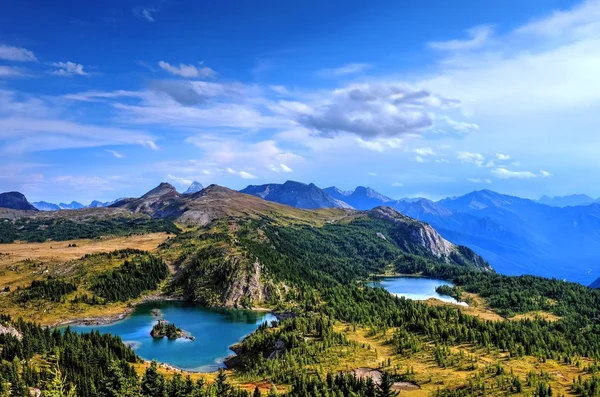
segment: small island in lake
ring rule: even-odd
[[[173,324],[161,319],[153,327],[150,334],[153,338],[162,338],[166,336],[168,339],[173,340],[180,338],[195,340],[195,338]]]

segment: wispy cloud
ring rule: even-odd
[[[509,170],[505,168],[497,168],[492,170],[492,174],[499,178],[504,179],[528,179],[540,177],[545,178],[552,176],[546,171],[541,171],[537,174],[530,171],[515,171]]]
[[[9,66],[0,65],[0,78],[13,78],[24,77],[25,75],[24,71],[20,68]]]
[[[468,38],[466,39],[456,39],[445,41],[436,41],[428,43],[429,47],[437,50],[450,51],[459,51],[476,49],[482,47],[493,33],[493,27],[489,25],[481,25],[466,30]]]
[[[481,183],[490,184],[492,183],[492,180],[488,178],[480,179],[482,178],[467,178],[467,181],[474,183],[483,184]]]
[[[9,61],[24,62],[36,62],[37,59],[33,52],[24,48],[15,47],[6,45],[0,44],[0,59]]]
[[[169,174],[165,177],[169,180],[174,182],[179,185],[183,186],[187,186],[191,185],[193,181],[190,179],[185,178],[176,176]]]
[[[110,154],[114,157],[118,159],[120,159],[124,158],[124,155],[114,150],[106,149],[106,152]]]
[[[89,73],[86,72],[83,65],[68,61],[66,62],[55,62],[51,64],[57,68],[49,73],[59,76],[70,77],[76,75],[83,76],[87,76]]]
[[[160,68],[174,75],[186,78],[212,78],[216,76],[216,72],[209,67],[203,66],[197,67],[193,65],[180,63],[179,66],[170,64],[166,62],[161,60],[158,64]]]
[[[371,64],[361,63],[351,63],[335,68],[321,69],[317,73],[318,76],[327,78],[332,77],[337,77],[344,76],[361,73],[371,68]]]
[[[242,170],[238,171],[235,170],[231,168],[227,168],[226,172],[232,175],[236,175],[242,178],[243,179],[257,179],[257,176],[254,175],[248,172]]]
[[[468,152],[464,151],[461,151],[457,152],[457,159],[462,162],[465,163],[469,163],[474,164],[480,167],[483,165],[484,161],[484,156],[478,153]]]
[[[154,15],[154,14],[158,12],[158,9],[149,7],[134,7],[132,10],[133,14],[137,17],[145,20],[149,22],[155,22]]]

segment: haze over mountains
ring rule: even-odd
[[[140,198],[122,199],[112,203],[92,203],[88,208],[109,206],[157,217],[175,217],[186,221],[203,223],[251,203],[253,207],[270,201],[302,209],[330,208],[368,210],[381,206],[390,207],[407,216],[430,224],[446,239],[453,243],[467,246],[486,259],[498,272],[511,275],[532,274],[574,281],[589,285],[600,275],[600,202],[586,200],[583,194],[550,199],[556,206],[547,205],[540,202],[497,193],[490,190],[475,191],[462,196],[443,199],[436,202],[423,198],[394,200],[367,187],[358,186],[354,191],[344,191],[333,186],[322,190],[313,184],[289,181],[282,184],[251,185],[240,191],[265,200],[245,200],[243,195],[234,196],[233,190],[212,186],[205,188],[195,181],[184,193],[179,193],[172,185],[163,183]],[[34,209],[19,192],[0,194],[4,207],[29,210]],[[227,206],[217,201],[234,199],[235,203]],[[212,198],[207,212],[207,196]],[[268,207],[261,206],[260,211],[268,211]],[[60,204],[66,208],[75,206]]]
[[[394,200],[369,188],[360,186],[353,191],[344,191],[333,186],[323,190],[322,200],[311,204],[315,208],[331,207],[344,208],[340,202],[345,203],[356,209],[366,210],[379,206],[388,206],[407,216],[429,223],[445,238],[454,243],[468,246],[491,263],[497,271],[508,275],[533,274],[576,281],[588,285],[600,274],[600,204],[594,201],[588,206],[581,200],[577,206],[572,199],[556,197],[552,199],[556,207],[531,200],[501,194],[488,190],[476,191],[463,196],[444,199],[436,202],[422,198]],[[262,195],[267,200],[277,201],[288,193],[286,187],[292,184],[262,185],[278,193]],[[249,187],[241,191],[258,195],[262,190],[255,187]],[[317,197],[316,186],[312,185],[313,197]],[[332,199],[336,200],[334,205],[330,205]],[[563,207],[566,202],[573,205]],[[289,199],[286,204],[293,205]]]

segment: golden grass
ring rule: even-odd
[[[364,356],[354,362],[349,366],[376,368],[381,364],[388,370],[404,373],[408,367],[414,370],[414,381],[419,385],[420,389],[405,390],[401,393],[413,396],[429,396],[439,388],[449,387],[456,388],[466,385],[470,377],[480,370],[489,365],[494,366],[499,361],[508,373],[512,372],[520,377],[525,387],[525,377],[531,371],[538,373],[543,371],[551,375],[550,383],[556,395],[570,395],[570,388],[573,381],[580,375],[584,378],[588,376],[584,371],[579,369],[574,365],[568,365],[551,360],[542,362],[531,356],[511,359],[507,353],[490,352],[467,345],[452,348],[452,353],[458,355],[461,349],[465,355],[474,357],[478,370],[467,370],[467,365],[445,368],[439,367],[432,353],[433,345],[425,345],[420,352],[413,354],[408,357],[396,354],[393,348],[387,341],[393,330],[388,330],[388,336],[381,335],[371,336],[366,329],[359,328],[355,330],[346,324],[337,324],[335,330],[347,335],[349,339],[370,347],[372,351],[377,352],[375,356]],[[505,395],[504,391],[492,389],[496,379],[492,376],[486,376],[485,380],[489,387],[487,395]],[[591,364],[591,360],[581,359],[582,367]],[[522,395],[530,395],[531,391],[524,387]],[[391,365],[387,365],[388,358]]]
[[[520,320],[527,319],[533,320],[537,318],[543,319],[549,321],[558,321],[561,317],[549,312],[543,311],[534,311],[526,313],[516,315],[510,318],[510,320],[514,320],[516,321]]]
[[[127,248],[133,248],[151,251],[155,250],[169,235],[165,233],[150,233],[152,234],[137,235],[125,237],[109,237],[98,239],[86,239],[63,241],[58,242],[54,241],[50,241],[41,243],[22,243],[0,244],[0,269],[7,265],[18,263],[26,260],[37,261],[48,263],[57,263],[79,258],[87,254],[102,252],[107,252]],[[69,247],[70,244],[76,244],[76,247]],[[0,278],[0,285],[2,281]]]
[[[12,292],[19,287],[29,286],[33,280],[42,279],[48,276],[68,276],[83,280],[90,274],[100,272],[120,265],[123,261],[115,258],[110,260],[103,257],[78,260],[86,254],[108,252],[120,249],[131,248],[153,251],[169,236],[165,233],[153,233],[151,234],[112,238],[105,238],[89,240],[74,240],[63,242],[0,244],[0,281],[0,288],[9,287]],[[38,300],[16,305],[10,294],[0,292],[0,313],[7,314],[14,318],[20,317],[46,325],[52,325],[78,319],[114,317],[126,312],[128,308],[127,303],[117,303],[95,306],[80,303],[76,304],[70,302],[76,295],[86,291],[83,285],[78,285],[78,291],[65,297],[65,302],[61,303]],[[75,247],[68,246],[75,243]]]

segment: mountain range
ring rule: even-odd
[[[65,203],[61,203],[57,204],[44,201],[33,202],[32,205],[37,209],[41,211],[47,211],[70,210],[74,210],[86,208],[94,208],[105,207],[117,201],[101,202],[97,200],[93,200],[89,205],[85,205],[76,201],[72,201],[70,204]]]
[[[542,196],[537,202],[543,204],[551,206],[560,207],[574,206],[589,205],[596,202],[600,202],[600,198],[596,199],[584,194],[572,194],[574,195],[560,196],[550,197],[546,195]]]
[[[292,181],[288,181],[283,184],[250,185],[239,192],[260,197],[266,200],[280,203],[298,208],[308,209],[329,208],[352,208],[352,206],[346,202],[335,198],[312,183],[308,184]]]
[[[356,209],[367,210],[379,206],[388,206],[407,216],[429,223],[445,238],[454,243],[468,246],[491,263],[497,271],[508,275],[532,274],[569,280],[589,284],[600,275],[600,203],[593,201],[588,205],[564,206],[551,206],[532,200],[502,194],[487,190],[472,192],[463,196],[444,199],[436,202],[422,198],[394,200],[367,187],[358,186],[354,191],[344,191],[333,186],[325,189],[320,189],[313,185],[311,198],[322,196],[323,200],[311,202],[312,208],[334,207],[345,208],[344,203]],[[299,207],[292,199],[280,200],[281,197],[287,197],[293,193],[294,189],[287,190],[287,186],[297,186],[297,181],[288,183],[263,185],[259,187],[251,186],[241,191],[261,196],[265,199]],[[555,203],[565,203],[569,201],[556,198]]]
[[[475,191],[462,196],[433,201],[423,198],[394,200],[368,187],[359,186],[352,191],[344,191],[333,186],[322,189],[313,184],[288,181],[282,184],[251,185],[239,191],[265,200],[247,202],[246,195],[236,195],[233,203],[226,206],[218,200],[232,200],[232,190],[212,185],[208,188],[197,190],[202,186],[195,182],[184,194],[180,193],[171,185],[164,183],[139,198],[122,199],[112,203],[100,203],[87,208],[108,206],[155,217],[168,217],[188,222],[204,224],[223,215],[234,213],[250,204],[260,213],[269,213],[268,201],[302,209],[335,208],[342,210],[369,210],[382,206],[389,207],[407,216],[429,224],[451,243],[468,246],[483,257],[499,272],[510,275],[531,274],[579,282],[587,285],[600,276],[600,203],[594,201],[586,206],[582,200],[580,205],[558,206],[558,204],[574,203],[573,198],[584,198],[578,195],[553,198],[556,207],[541,202],[498,193],[488,190]],[[34,210],[24,197],[19,198],[13,193],[4,193],[4,207]]]
[[[106,207],[111,205],[124,198],[118,198],[118,199],[111,201],[102,202],[97,200],[93,200],[90,204],[86,205],[76,201],[72,201],[69,204],[60,202],[62,203],[57,204],[44,201],[40,201],[31,203],[35,208],[41,211],[75,210],[77,209]],[[196,181],[193,181],[184,193],[185,194],[190,194],[195,193],[203,189],[203,185]]]

